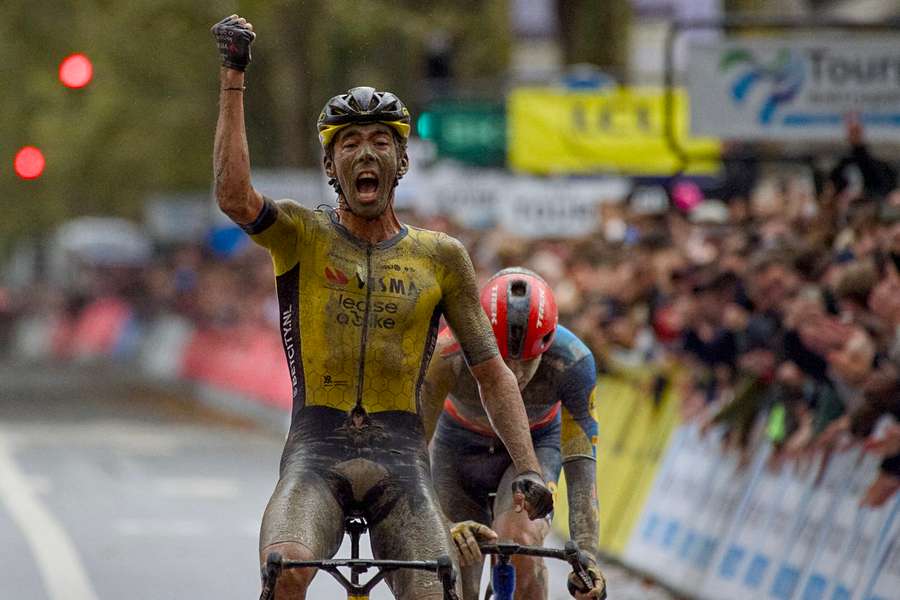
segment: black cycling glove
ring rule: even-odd
[[[237,15],[232,15],[212,26],[211,31],[217,41],[219,51],[223,65],[228,68],[244,71],[251,60],[250,46],[255,38],[255,33],[244,24]]]
[[[521,492],[524,496],[529,518],[532,519],[542,518],[549,514],[553,508],[553,501],[552,494],[546,485],[541,475],[534,471],[523,471],[512,480],[512,492]]]

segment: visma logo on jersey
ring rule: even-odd
[[[344,285],[349,282],[349,278],[341,270],[331,266],[326,266],[324,272],[326,279],[333,284]]]
[[[337,323],[344,326],[351,325],[355,327],[362,327],[368,313],[368,326],[380,329],[394,329],[397,324],[398,311],[405,305],[404,301],[418,297],[420,293],[420,287],[410,276],[404,277],[402,275],[377,277],[368,281],[371,286],[372,297],[367,298],[366,289],[367,282],[357,273],[355,285],[348,286],[351,281],[344,271],[330,264],[324,268],[324,276],[327,281],[326,287],[336,291],[343,289],[336,297],[332,296],[334,316]],[[375,297],[375,296],[396,296],[396,301]],[[410,274],[415,269],[401,269]],[[399,267],[393,271],[402,271]]]
[[[378,277],[372,280],[373,284],[373,291],[407,297],[413,297],[418,296],[420,289],[411,278],[404,278],[400,276],[389,276],[385,277]],[[325,279],[334,286],[346,286],[350,280],[348,276],[341,270],[333,266],[326,266],[324,270]],[[357,275],[356,288],[361,290],[365,288],[366,283],[362,276]]]

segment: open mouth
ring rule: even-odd
[[[355,181],[355,186],[359,200],[364,202],[373,200],[376,198],[379,185],[378,177],[374,173],[368,172],[363,172],[358,175]]]

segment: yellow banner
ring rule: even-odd
[[[510,166],[515,169],[538,174],[584,174],[600,172],[614,172],[638,175],[670,175],[678,170],[681,162],[666,143],[664,125],[664,91],[660,88],[622,88],[600,92],[575,92],[554,88],[520,88],[512,92],[508,101],[508,137]],[[708,138],[688,138],[689,113],[686,92],[677,89],[674,98],[674,121],[676,136],[688,155],[705,157],[701,159],[691,159],[685,172],[691,174],[710,174],[718,171],[720,146],[719,140]]]
[[[618,374],[600,376],[594,391],[595,416],[598,422],[597,469],[597,490],[600,508],[600,549],[617,556],[623,552],[638,520],[668,444],[669,435],[680,421],[677,374],[669,373],[669,384],[660,398],[655,399],[653,394],[656,372],[648,368]],[[565,480],[561,477],[554,499],[554,528],[565,538],[569,538],[567,494]]]

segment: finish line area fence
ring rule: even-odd
[[[775,469],[771,464],[772,445],[761,441],[747,460],[740,461],[736,453],[724,451],[715,429],[702,436],[696,423],[680,424],[677,386],[669,384],[662,394],[651,393],[654,375],[648,368],[599,377],[595,395],[599,431],[597,473],[601,521],[600,547],[612,558],[686,596],[708,600],[735,600],[769,598],[776,600],[890,600],[900,597],[900,495],[878,509],[860,507],[860,497],[877,472],[880,459],[857,448],[811,459],[806,463],[788,462]],[[568,516],[564,482],[560,482],[554,526],[566,537]]]

